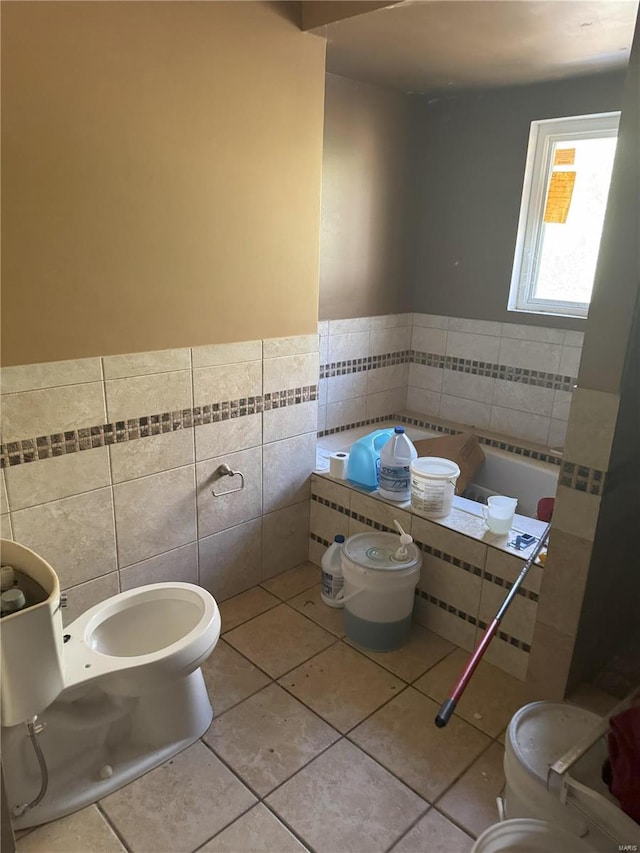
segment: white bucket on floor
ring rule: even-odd
[[[416,513],[431,518],[439,518],[448,515],[451,510],[457,478],[460,474],[460,468],[456,463],[445,458],[435,457],[421,457],[412,461],[410,465],[411,485],[411,508]]]
[[[580,836],[585,836],[589,830],[588,821],[572,807],[562,805],[556,794],[547,791],[547,775],[551,765],[600,723],[601,717],[587,710],[563,702],[538,701],[527,705],[519,709],[510,721],[505,742],[504,770],[506,779],[504,799],[505,816],[509,818],[524,817],[546,820]],[[583,769],[585,783],[597,787],[602,762],[606,756],[606,748],[600,753],[596,752],[589,760],[593,766]]]
[[[529,853],[593,853],[593,848],[581,839],[561,828],[544,821],[525,818],[520,818],[498,823],[490,827],[479,836],[471,850],[471,853]]]
[[[403,645],[409,637],[416,587],[419,579],[422,560],[419,549],[413,544],[406,545],[406,556],[399,559],[397,555],[400,544],[398,536],[390,533],[373,532],[354,535],[345,542],[342,552],[342,567],[344,579],[344,624],[347,637],[358,646],[375,651],[390,651]]]

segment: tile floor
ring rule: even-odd
[[[437,730],[432,721],[468,654],[416,624],[409,644],[392,654],[364,653],[345,642],[340,611],[327,608],[320,599],[319,568],[305,563],[221,604],[224,634],[203,669],[214,707],[214,722],[203,738],[173,759],[96,804],[70,816],[27,832],[18,840],[17,853],[239,853],[286,853],[308,849],[322,853],[418,853],[468,853],[476,836],[497,820],[495,800],[503,785],[503,732],[515,710],[526,701],[523,684],[487,663],[481,663],[447,729]]]

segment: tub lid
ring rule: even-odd
[[[440,480],[447,480],[460,475],[460,468],[454,461],[441,457],[420,457],[410,462],[410,469],[412,473],[422,476]]]
[[[547,853],[551,850],[564,850],[572,853],[593,852],[593,848],[579,837],[563,828],[541,820],[526,818],[516,818],[495,824],[484,831],[478,838],[472,849],[471,853],[520,853]]]
[[[400,547],[400,537],[396,534],[381,532],[367,532],[351,536],[345,543],[343,553],[348,560],[364,568],[379,570],[404,570],[421,564],[421,555],[416,545],[412,543],[406,546],[407,556],[404,560],[395,560],[395,555]]]
[[[547,701],[539,701],[527,705],[519,709],[510,721],[507,734],[507,748],[513,751],[521,765],[530,773],[538,777],[546,783],[549,767],[569,749],[581,740],[601,722],[601,718],[593,712],[567,703]]]

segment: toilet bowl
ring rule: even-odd
[[[70,814],[110,794],[185,749],[203,735],[212,723],[213,709],[200,666],[213,651],[221,633],[221,618],[216,602],[205,589],[188,583],[173,582],[152,584],[120,593],[90,608],[64,629],[61,660],[63,692],[38,715],[38,743],[47,764],[47,792],[40,802],[32,804],[43,779],[25,723],[2,727],[3,772],[15,829],[23,829]]]
[[[194,671],[210,654],[218,641],[221,625],[219,610],[213,597],[203,588],[187,583],[172,582],[147,585],[118,594],[92,607],[66,627],[64,649],[64,691],[62,699],[77,695],[77,688],[99,680],[101,689],[112,695],[138,696],[167,684],[167,680],[185,676]]]

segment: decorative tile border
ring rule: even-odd
[[[579,491],[594,495],[601,495],[603,492],[606,473],[600,470],[577,464],[563,459],[561,466],[559,484],[570,488]]]
[[[150,415],[46,435],[2,444],[0,454],[0,467],[9,467],[91,449],[134,440],[193,427],[227,420],[317,400],[317,384],[272,392],[262,395],[212,403],[187,409]]]
[[[571,391],[577,380],[573,377],[495,363],[411,350],[409,362],[455,371],[543,387],[555,390]]]
[[[412,417],[402,414],[392,413],[387,415],[343,425],[318,432],[318,437],[321,437],[349,430],[354,428],[383,422],[391,420],[436,432],[451,435],[460,434],[462,430],[447,426],[439,423],[437,424],[425,419]],[[476,431],[477,436],[480,443],[489,446],[531,459],[546,462],[560,467],[562,461],[559,456],[486,436]]]
[[[574,377],[501,364],[414,350],[408,350],[329,363],[320,366],[320,379],[357,373],[397,364],[413,363],[448,370],[460,372],[556,390],[571,391],[578,381]]]
[[[410,354],[410,350],[394,352],[337,362],[328,363],[320,366],[320,379],[357,373],[394,365],[409,363]]]

